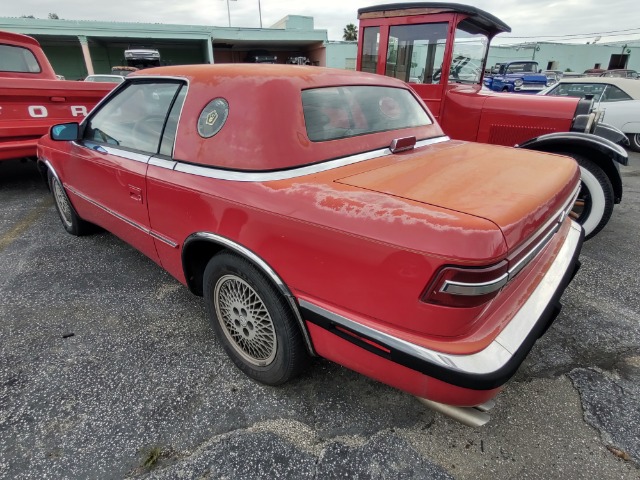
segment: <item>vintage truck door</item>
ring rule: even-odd
[[[382,18],[377,17],[367,18],[367,14],[360,14],[360,51],[358,57],[358,70],[395,77],[408,83],[425,102],[436,119],[440,116],[443,96],[451,62],[451,51],[448,47],[452,36],[451,26],[452,14],[430,15],[426,24],[423,16]]]

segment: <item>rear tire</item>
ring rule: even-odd
[[[225,251],[214,256],[209,262],[204,273],[204,296],[206,309],[212,326],[226,352],[240,370],[254,380],[269,385],[278,385],[286,382],[298,375],[305,368],[309,358],[304,346],[302,334],[292,311],[280,292],[275,287],[253,264],[238,255]]]
[[[560,154],[572,157],[578,162],[581,172],[581,189],[576,202],[570,214],[572,218],[582,225],[585,231],[585,238],[589,239],[596,235],[608,222],[613,212],[614,200],[614,191],[608,176],[599,166],[592,161],[578,154],[566,152],[557,152]]]
[[[54,202],[63,226],[68,233],[77,236],[82,236],[92,232],[92,224],[83,220],[77,213],[73,207],[62,184],[49,170],[48,175],[49,186],[54,199]]]
[[[636,133],[634,134],[628,134],[628,138],[630,143],[629,148],[634,151],[636,152],[640,152],[640,133]]]

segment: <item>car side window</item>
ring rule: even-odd
[[[632,100],[632,98],[620,89],[617,87],[612,85],[608,85],[602,97],[602,102],[612,102]]]
[[[177,91],[181,87],[181,83],[157,82],[147,82],[131,83],[106,102],[98,112],[89,119],[85,129],[84,140],[132,149],[153,154],[158,152],[163,129],[168,112]]]
[[[176,97],[168,117],[162,136],[160,151],[160,155],[172,156],[175,138],[177,131],[179,118],[186,95],[187,90],[186,86],[182,86]]]

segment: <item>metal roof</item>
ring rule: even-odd
[[[475,22],[480,27],[489,32],[492,36],[502,32],[511,32],[511,28],[505,23],[493,15],[485,11],[475,7],[467,5],[455,3],[433,2],[419,2],[415,3],[403,3],[385,4],[367,7],[362,8],[358,10],[358,18],[366,14],[383,12],[383,16],[394,16],[387,12],[397,12],[401,10],[406,10],[408,15],[418,15],[442,13],[460,13],[469,15]]]

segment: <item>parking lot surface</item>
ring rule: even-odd
[[[623,167],[624,197],[606,228],[582,248],[582,268],[563,296],[563,311],[498,398],[490,424],[473,430],[427,409],[413,397],[318,358],[301,377],[277,389],[256,384],[235,368],[215,339],[205,314],[203,302],[151,261],[109,233],[103,232],[79,239],[64,232],[46,187],[41,181],[33,163],[7,162],[0,163],[0,478],[269,478],[302,479],[359,478],[476,479],[547,478],[640,479],[640,154],[631,154],[630,166]]]

